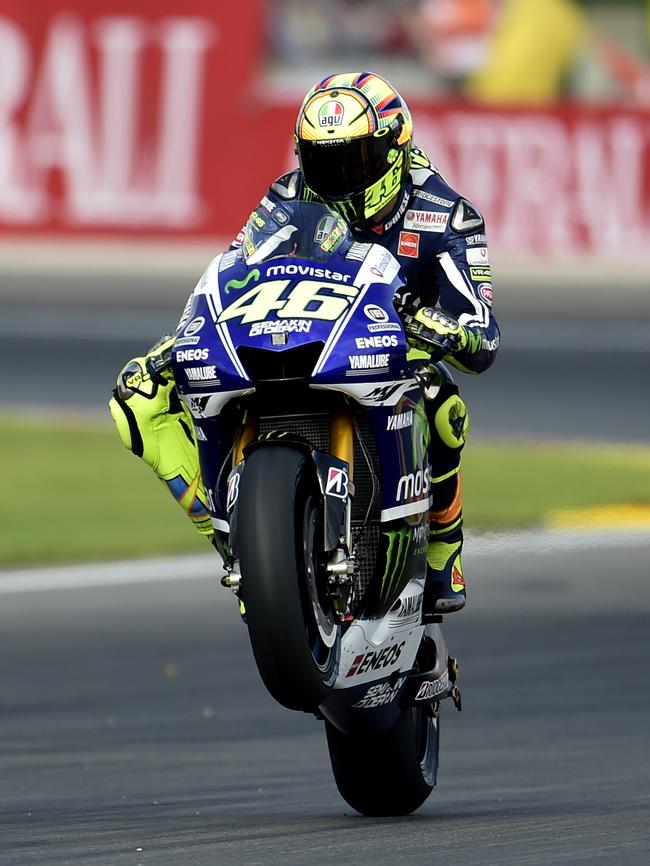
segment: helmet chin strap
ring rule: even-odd
[[[385,221],[395,209],[397,206],[398,202],[403,190],[401,185],[394,197],[379,211],[370,218],[369,223],[372,225],[376,225]]]

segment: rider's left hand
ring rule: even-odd
[[[414,347],[428,352],[434,357],[440,358],[446,355],[452,355],[466,348],[469,338],[467,330],[454,318],[440,310],[429,307],[423,307],[416,312],[406,327],[407,341]]]

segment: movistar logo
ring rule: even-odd
[[[225,294],[229,294],[230,288],[240,290],[245,288],[251,281],[256,282],[260,279],[260,270],[256,268],[249,272],[245,278],[241,280],[236,279],[232,279],[227,282],[223,290]]]

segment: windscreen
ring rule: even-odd
[[[342,217],[320,202],[295,201],[276,203],[265,198],[250,216],[245,228],[242,246],[244,258],[247,264],[253,265],[275,258],[289,256],[323,262],[334,252],[344,254],[353,242],[349,227]]]

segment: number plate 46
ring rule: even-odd
[[[337,320],[348,310],[350,305],[359,292],[359,288],[342,284],[308,280],[303,280],[298,283],[287,293],[287,287],[291,284],[292,280],[274,280],[255,286],[223,310],[218,319],[219,323],[239,318],[242,325],[265,320],[274,312],[279,318],[304,319]]]

